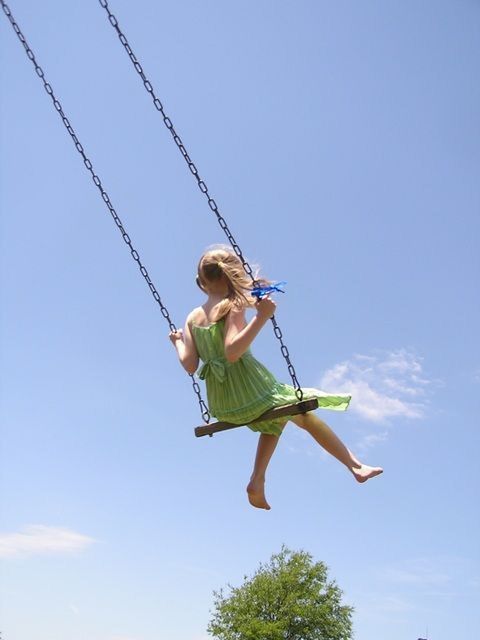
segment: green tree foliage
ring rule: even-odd
[[[236,588],[229,585],[230,594],[224,595],[223,590],[214,593],[214,611],[208,627],[208,633],[220,640],[350,640],[352,636],[352,626],[351,622],[352,608],[341,603],[342,592],[333,580],[329,582],[327,566],[321,562],[314,562],[311,555],[302,551],[294,552],[283,546],[280,553],[272,555],[269,562],[261,565],[252,578],[245,576],[243,585]]]

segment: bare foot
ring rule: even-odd
[[[367,481],[367,480],[383,473],[383,469],[379,467],[371,467],[366,465],[362,465],[359,467],[355,467],[351,469],[352,472],[355,478],[359,483],[363,483]]]
[[[257,508],[269,510],[272,509],[266,500],[264,490],[264,480],[258,479],[251,479],[247,487],[247,493],[249,501],[251,505]]]

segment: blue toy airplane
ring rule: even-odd
[[[256,297],[257,299],[261,299],[267,296],[272,293],[276,292],[280,292],[284,293],[284,289],[280,288],[286,285],[286,281],[282,281],[277,283],[273,283],[269,285],[263,286],[254,287],[251,292],[252,296]]]

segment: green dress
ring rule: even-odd
[[[298,402],[294,387],[277,381],[273,374],[254,358],[249,349],[236,361],[231,363],[226,360],[224,350],[224,318],[207,326],[192,325],[192,332],[198,353],[203,363],[198,372],[199,378],[205,381],[210,412],[217,420],[246,425],[254,431],[280,436],[283,427],[289,419],[284,417],[260,422],[253,425],[249,423],[271,408]],[[340,411],[346,410],[352,396],[341,394],[331,395],[317,389],[303,388],[304,399],[318,398],[319,407]]]

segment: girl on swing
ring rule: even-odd
[[[203,363],[198,373],[199,378],[205,380],[210,413],[218,420],[247,425],[254,431],[260,432],[254,467],[247,489],[249,502],[256,508],[270,509],[264,490],[266,470],[284,427],[289,420],[306,431],[327,451],[347,467],[357,481],[361,483],[383,472],[382,468],[364,465],[354,456],[328,426],[312,412],[260,422],[253,425],[248,424],[271,408],[297,402],[295,390],[292,386],[278,382],[270,372],[251,355],[250,346],[259,332],[275,312],[276,303],[268,296],[258,300],[251,295],[252,283],[235,253],[228,248],[210,250],[203,254],[198,265],[197,284],[207,296],[207,301],[188,315],[184,329],[170,333],[170,339],[175,347],[181,364],[189,374],[196,373],[200,359]],[[342,411],[346,410],[350,401],[350,395],[330,395],[316,389],[303,388],[304,399],[317,398],[321,408]],[[246,308],[255,308],[256,314],[248,323],[245,317]]]

